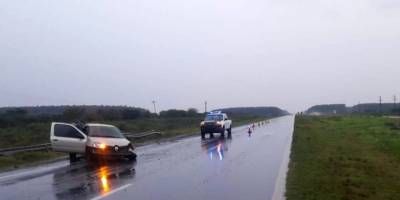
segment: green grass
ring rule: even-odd
[[[50,123],[31,123],[21,126],[10,127],[4,128],[0,128],[0,148],[31,145],[33,144],[48,143],[49,141]]]
[[[152,130],[157,130],[163,132],[163,136],[153,136],[131,141],[137,145],[142,143],[160,139],[173,137],[181,135],[190,135],[199,132],[199,126],[202,119],[197,117],[187,118],[174,118],[164,119],[160,118],[132,120],[116,121],[103,121],[99,123],[105,123],[112,124],[120,128],[124,132],[137,133]],[[0,148],[31,145],[49,142],[50,123],[32,123],[24,126],[6,128],[0,129]],[[17,168],[28,163],[52,159],[61,156],[66,155],[52,152],[29,152],[27,153],[20,153],[9,156],[0,156],[0,170],[3,169],[12,167]],[[232,118],[234,127],[256,121],[266,120],[262,117],[244,116],[240,117]]]
[[[32,164],[42,161],[57,158],[61,156],[66,156],[66,154],[53,152],[20,152],[22,153],[18,153],[11,156],[0,156],[0,169],[15,169],[25,165]]]
[[[376,200],[391,199],[395,200],[400,199],[400,131],[399,120],[380,117],[347,116],[349,117],[296,117],[291,156],[287,181],[287,188],[286,195],[288,200],[356,200],[367,199]]]

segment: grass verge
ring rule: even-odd
[[[68,154],[53,152],[43,152],[39,151],[37,152],[23,152],[17,153],[11,156],[0,156],[0,170],[9,169],[16,169],[21,167],[27,165],[38,163],[42,161],[50,160],[61,157],[61,156],[65,156]]]
[[[316,199],[327,200],[354,200],[369,199],[373,200],[400,199],[400,140],[399,119],[390,119],[382,117],[351,116],[349,117],[296,117],[295,128],[293,139],[291,158],[287,180],[286,195],[288,200],[312,200]]]

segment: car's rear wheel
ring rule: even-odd
[[[228,137],[231,137],[232,129],[232,128],[231,126],[228,130]]]

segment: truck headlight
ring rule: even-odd
[[[204,121],[200,123],[200,126],[204,126],[205,122]]]

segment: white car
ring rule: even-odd
[[[134,148],[130,141],[126,139],[119,129],[114,126],[105,124],[86,124],[82,126],[78,126],[73,124],[54,122],[51,124],[50,139],[53,151],[69,153],[71,161],[75,161],[78,153],[86,156],[90,160],[93,158],[126,158],[130,160],[136,159],[136,155],[134,152]]]
[[[201,137],[204,138],[207,133],[210,133],[210,136],[213,136],[213,133],[220,133],[223,138],[226,130],[228,133],[228,137],[231,137],[232,125],[232,121],[228,119],[228,118],[227,114],[218,111],[216,112],[210,112],[210,113],[206,115],[205,119],[201,122],[200,126],[201,132]]]

